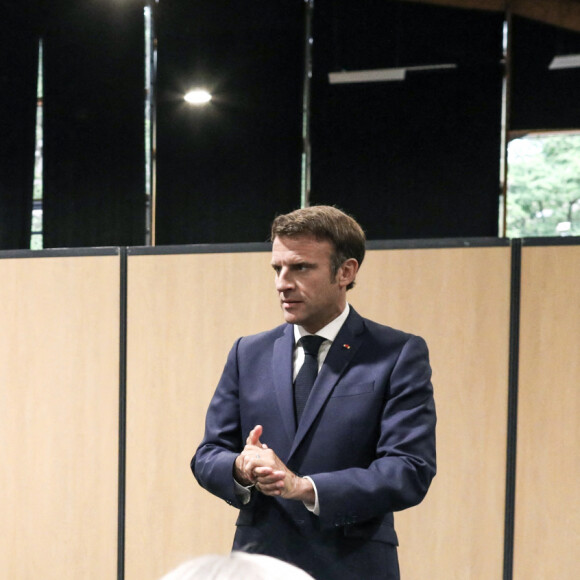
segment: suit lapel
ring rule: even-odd
[[[272,372],[276,395],[284,428],[288,437],[289,441],[293,441],[296,431],[296,421],[294,408],[293,389],[292,376],[293,378],[293,345],[294,341],[293,326],[289,323],[284,330],[283,335],[275,341],[273,349],[272,366]]]
[[[330,349],[314,385],[298,427],[290,453],[291,457],[306,435],[338,381],[350,364],[363,342],[364,323],[362,318],[351,308],[351,312],[335,339]]]

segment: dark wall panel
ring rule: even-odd
[[[303,52],[303,8],[300,2],[259,0],[241,3],[219,0],[203,3],[168,0],[159,4],[159,65],[157,244],[245,242],[266,240],[273,215],[298,207],[300,200],[301,129]],[[207,87],[215,97],[205,108],[191,108],[184,103],[183,94],[196,85]]]
[[[580,54],[580,33],[559,28],[522,18],[513,18],[513,55],[512,100],[510,128],[514,130],[541,129],[580,129],[580,68],[550,70],[549,66],[555,56]]]
[[[315,6],[315,40],[312,121],[312,202],[336,204],[351,212],[365,225],[368,237],[374,239],[497,235],[498,217],[501,99],[501,15],[395,2],[384,3],[370,2],[363,7],[341,0],[319,0]],[[456,69],[410,71],[405,81],[330,85],[328,79],[329,72],[429,65],[456,64]]]
[[[45,233],[45,247],[65,247],[142,244],[144,240],[145,213],[144,174],[144,66],[143,1],[92,0],[80,3],[72,0],[58,0],[46,23],[45,58]]]
[[[0,4],[0,37],[1,41],[0,60],[0,249],[21,249],[29,247],[34,163],[34,138],[36,107],[36,76],[37,66],[39,10],[36,2],[25,3],[14,0],[2,0]]]
[[[360,218],[370,238],[497,236],[498,214],[503,14],[396,1],[316,0],[314,24],[314,75],[312,85],[312,203],[335,203]],[[296,208],[300,202],[300,187],[305,3],[291,0],[249,2],[166,0],[156,3],[159,40],[157,244],[263,242],[273,215]],[[34,133],[38,37],[45,37],[44,231],[46,247],[139,245],[145,242],[144,95],[143,0],[28,0],[0,0],[2,49],[0,57],[0,249],[27,248],[29,241],[34,152]],[[513,130],[578,128],[580,116],[580,69],[548,70],[552,57],[580,53],[580,34],[514,16],[511,126]],[[329,85],[328,72],[455,63],[456,69],[408,71],[405,82]],[[210,106],[199,110],[185,106],[182,95],[195,84],[205,84],[215,95]]]

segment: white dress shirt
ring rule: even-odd
[[[315,334],[324,338],[325,340],[321,345],[318,354],[318,371],[321,367],[333,342],[349,314],[350,308],[348,302],[345,308],[340,315]],[[299,341],[302,337],[310,334],[302,326],[294,325],[294,331],[295,345],[293,359],[293,382],[304,362],[304,350]]]

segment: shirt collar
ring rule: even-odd
[[[349,315],[350,307],[348,303],[347,303],[345,308],[341,314],[317,332],[315,334],[324,338],[332,342],[335,338]],[[302,336],[305,336],[310,334],[302,327],[298,325],[294,325],[294,338],[295,344],[299,341]]]

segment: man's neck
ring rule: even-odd
[[[333,341],[347,319],[351,309],[350,305],[346,303],[345,307],[339,315],[326,325],[315,333],[314,334],[321,336],[329,340]],[[312,334],[302,327],[298,325],[294,325],[294,333],[295,341],[297,341],[303,336]]]

